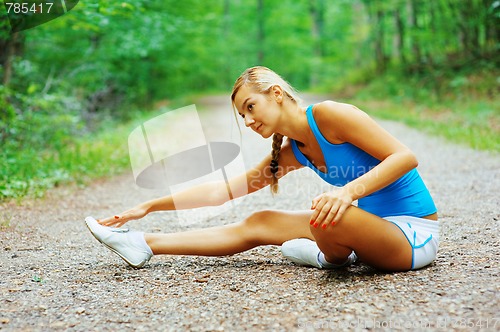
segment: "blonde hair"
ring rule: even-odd
[[[256,66],[247,69],[239,76],[234,85],[231,96],[231,100],[233,105],[233,109],[236,109],[234,102],[235,96],[242,86],[248,85],[255,89],[258,93],[264,94],[268,94],[273,86],[279,85],[283,91],[285,96],[295,103],[299,105],[303,102],[298,96],[296,91],[292,86],[276,73],[270,69],[262,66]],[[279,155],[283,139],[283,135],[274,132],[273,137],[272,150],[271,154],[272,160],[270,165],[270,169],[272,174],[271,191],[274,194],[278,192],[278,180],[276,176],[279,164]]]

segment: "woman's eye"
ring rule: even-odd
[[[240,113],[240,115],[244,120],[245,116],[245,115]]]
[[[252,111],[254,105],[253,104],[249,104],[248,106],[248,110],[251,111]]]

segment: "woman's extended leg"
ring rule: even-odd
[[[145,239],[154,254],[190,255],[211,256],[218,256],[229,255],[245,251],[260,245],[280,245],[284,242],[296,238],[306,238],[313,239],[308,223],[312,211],[299,211],[295,212],[267,210],[252,214],[242,222],[225,226],[175,233],[163,234],[149,233],[145,234]]]
[[[328,226],[326,230],[310,226],[310,229],[318,246],[325,256],[326,260],[332,263],[339,263],[344,262],[353,249],[357,256],[364,262],[376,268],[384,270],[399,271],[410,270],[412,262],[412,248],[403,232],[395,225],[388,221],[369,213],[354,206],[350,206],[346,211],[339,222],[333,226]]]
[[[147,244],[154,254],[218,256],[235,254],[262,245],[280,245],[289,240],[300,238],[314,239],[328,261],[332,263],[343,263],[353,250],[361,260],[374,267],[386,270],[399,271],[411,269],[412,249],[402,231],[394,224],[351,205],[336,226],[329,226],[326,230],[312,227],[309,222],[312,211],[287,212],[283,211],[265,211],[254,213],[242,222],[230,225],[176,233],[164,234],[149,233],[144,235]],[[115,233],[93,221],[87,224],[94,236],[134,267],[141,267],[149,260],[150,254],[135,250],[139,245],[126,234]],[[316,254],[311,258],[316,260]]]

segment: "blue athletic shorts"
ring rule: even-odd
[[[419,269],[430,264],[436,258],[439,244],[439,232],[440,226],[438,221],[409,216],[390,216],[384,218],[397,226],[402,230],[412,247],[412,270]]]

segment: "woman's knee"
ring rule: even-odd
[[[352,224],[352,220],[350,220],[344,216],[336,223],[334,224],[328,224],[324,229],[322,225],[313,224],[309,226],[311,232],[316,239],[328,239],[329,241],[336,242],[340,240],[344,239],[349,236],[352,231],[352,225],[347,224]]]
[[[263,211],[258,211],[253,213],[246,218],[243,222],[247,227],[261,227],[265,225],[266,225],[269,220],[275,212],[276,211],[268,210],[261,210]]]
[[[326,228],[321,227],[321,225],[313,226],[315,225],[310,225],[310,230],[315,239],[319,247],[327,251],[331,252],[332,250],[337,251],[341,251],[340,255],[348,254],[351,252],[347,249],[352,247],[353,241],[355,241],[358,233],[357,228],[362,226],[356,215],[357,207],[351,206],[346,211],[337,223],[333,224],[328,224]]]
[[[270,227],[270,223],[269,221],[272,217],[275,212],[270,210],[264,210],[262,211],[254,212],[244,220],[240,223],[243,230],[243,235],[250,241],[254,241],[262,236]]]

